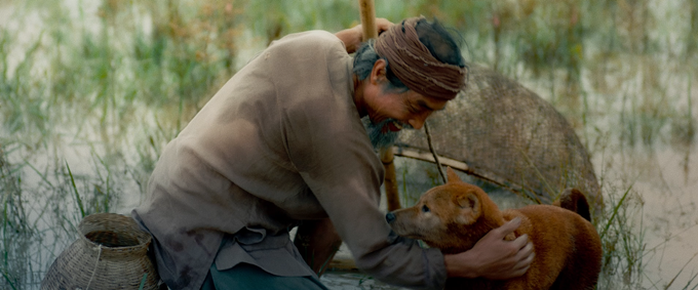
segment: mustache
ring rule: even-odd
[[[367,116],[364,116],[361,120],[366,130],[372,145],[376,150],[390,147],[396,142],[399,137],[400,131],[392,131],[387,128],[388,124],[392,123],[396,128],[401,129],[413,129],[409,124],[405,124],[397,120],[393,119],[387,119],[381,122],[375,123]]]

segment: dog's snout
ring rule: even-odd
[[[396,218],[395,214],[391,212],[390,212],[386,214],[386,220],[388,223],[392,223]]]

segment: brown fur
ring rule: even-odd
[[[577,213],[584,218],[589,221],[591,221],[590,207],[586,198],[578,189],[572,188],[567,188],[561,195],[559,199],[553,202],[553,205],[559,206]]]
[[[387,217],[393,230],[400,235],[425,241],[429,246],[439,248],[446,254],[465,251],[473,247],[476,242],[491,230],[516,217],[522,217],[521,226],[513,233],[517,237],[527,233],[534,246],[535,256],[533,263],[524,276],[504,281],[492,281],[481,279],[450,278],[447,282],[446,289],[594,289],[600,271],[602,252],[599,236],[592,224],[575,212],[553,205],[532,205],[517,209],[500,211],[497,206],[479,187],[462,182],[449,167],[447,184],[433,188],[424,194],[415,206],[391,212]],[[575,194],[575,206],[577,200],[584,197]],[[505,240],[513,240],[514,236],[507,236]],[[563,206],[570,205],[564,201]]]

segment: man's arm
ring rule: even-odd
[[[535,255],[534,254],[532,243],[528,242],[528,235],[523,235],[512,241],[505,241],[504,237],[518,228],[521,223],[521,219],[517,218],[500,227],[491,231],[486,235],[471,249],[461,253],[449,255],[444,255],[444,260],[446,267],[447,273],[449,277],[462,277],[471,278],[482,277],[495,280],[509,279],[523,275],[527,271],[531,264]]]
[[[359,47],[362,42],[363,38],[363,33],[361,24],[357,26],[337,32],[335,35],[344,43],[348,53],[352,53],[356,51]],[[379,34],[384,31],[394,24],[393,23],[383,18],[377,18],[376,23],[377,29]]]
[[[328,217],[327,219],[315,221],[305,221],[302,225],[298,227],[294,243],[309,266],[320,276],[324,273],[329,263],[333,258],[340,246],[342,241]],[[357,26],[340,31],[334,34],[344,43],[348,53],[352,53],[356,51],[362,42],[363,36],[362,25]],[[376,25],[379,33],[385,31],[393,24],[385,18],[376,18]]]
[[[470,250],[458,254],[444,255],[444,260],[449,277],[461,277],[472,278],[481,277],[494,280],[502,280],[521,276],[528,270],[535,256],[532,245],[528,240],[527,235],[523,235],[513,241],[505,241],[504,237],[516,230],[522,221],[518,217],[497,229],[493,230],[484,237]],[[314,221],[307,221],[299,227],[294,242],[304,259],[319,276],[323,274],[342,242],[329,219]]]

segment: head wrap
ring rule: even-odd
[[[466,77],[468,72],[468,68],[441,62],[433,56],[425,45],[420,42],[415,26],[423,17],[406,18],[401,24],[393,25],[376,39],[374,46],[375,50],[378,55],[387,59],[389,68],[409,89],[428,97],[450,100],[454,98],[465,85]]]

